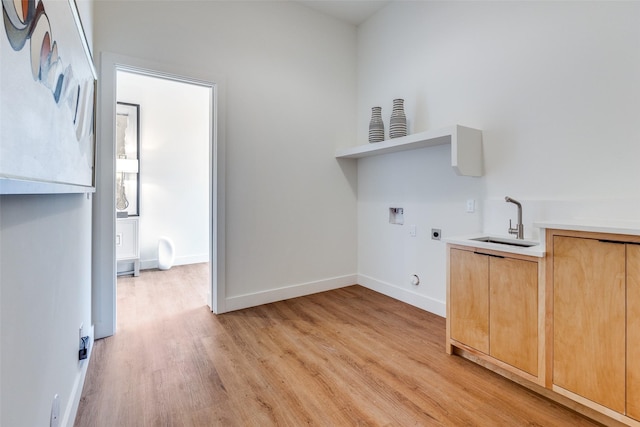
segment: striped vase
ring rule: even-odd
[[[407,136],[407,123],[403,105],[404,101],[403,99],[393,99],[393,108],[390,120],[390,125],[389,134],[390,138],[395,138]]]
[[[384,141],[384,124],[382,120],[381,111],[381,107],[372,107],[372,114],[369,126],[369,143],[372,143]]]

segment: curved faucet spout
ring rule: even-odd
[[[507,202],[513,203],[519,206],[521,206],[521,203],[516,200],[511,198],[512,197],[506,196],[505,199],[506,203]]]
[[[506,195],[505,200],[506,202],[516,204],[518,211],[518,222],[515,228],[511,226],[511,219],[510,222],[508,232],[517,236],[517,239],[524,239],[524,229],[522,219],[522,206],[520,202]]]

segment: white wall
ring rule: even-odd
[[[169,237],[173,241],[175,249],[175,265],[181,265],[209,261],[209,119],[210,115],[209,100],[210,88],[118,71],[117,89],[118,101],[140,105],[140,237],[141,268],[157,268],[158,240],[161,236]]]
[[[339,164],[334,157],[335,146],[350,144],[355,138],[356,28],[292,2],[133,2],[98,1],[96,5],[95,40],[96,50],[172,63],[225,76],[226,92],[226,134],[226,281],[227,310],[351,283],[356,279],[356,237],[355,164]]]
[[[49,425],[51,406],[55,394],[59,394],[60,408],[59,426],[73,425],[89,360],[78,362],[79,338],[79,326],[84,325],[84,334],[93,337],[91,310],[91,232],[92,200],[83,194],[64,195],[0,195],[0,426],[40,426]],[[91,1],[78,1],[78,7],[89,41],[92,37]]]
[[[91,201],[83,194],[68,195],[0,196],[0,243],[1,331],[0,335],[1,361],[1,426],[25,426],[48,425],[53,397],[59,393],[62,421],[60,426],[73,424],[88,361],[78,362],[79,328],[83,323],[85,334],[92,336],[91,323]]]
[[[479,179],[458,177],[446,170],[448,151],[443,146],[361,161],[358,173],[359,203],[359,272],[368,284],[444,315],[445,281],[444,244],[431,242],[427,229],[441,226],[444,237],[483,230],[505,235],[509,218],[516,219],[516,207],[503,201],[506,194],[524,202],[525,235],[537,236],[532,221],[565,217],[603,217],[640,220],[640,129],[637,125],[640,97],[640,2],[393,2],[358,28],[358,141],[365,144],[371,106],[382,105],[387,125],[393,97],[404,97],[411,133],[458,123],[483,129],[485,176]],[[404,203],[409,223],[418,224],[418,238],[408,238],[408,228],[388,225],[384,209],[392,203]],[[406,281],[408,273],[420,272],[424,283],[414,290]],[[478,199],[478,212],[471,214],[464,213],[467,198]]]

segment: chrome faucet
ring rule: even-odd
[[[517,206],[518,210],[518,222],[515,228],[512,227],[511,218],[509,221],[509,228],[508,230],[509,234],[513,234],[517,236],[517,239],[524,239],[524,227],[522,221],[522,207],[521,203],[515,200],[508,196],[506,196],[505,199],[506,202],[513,203]]]

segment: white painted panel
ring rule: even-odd
[[[116,235],[115,237],[116,259],[119,260],[135,258],[139,258],[139,222],[137,217],[132,217],[128,218],[116,219]]]

